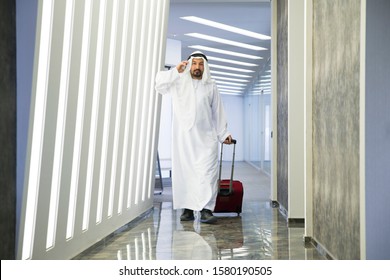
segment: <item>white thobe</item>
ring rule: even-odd
[[[183,73],[179,74],[176,68],[166,71],[159,72],[156,77],[156,91],[162,94],[171,94],[173,102],[172,145],[172,183],[173,205],[174,209],[186,208],[198,211],[205,209],[214,210],[218,188],[218,143],[224,141],[230,134],[227,130],[227,123],[222,102],[215,82],[209,78],[208,68],[206,64],[202,80],[192,80],[188,69]]]

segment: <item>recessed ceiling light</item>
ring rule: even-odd
[[[212,64],[208,64],[209,67],[212,68],[226,69],[228,70],[240,72],[251,73],[255,72],[256,71],[245,69],[232,67],[220,65]]]
[[[267,94],[271,94],[271,93],[270,91],[260,90],[256,90],[254,91],[250,91],[249,95],[258,95]]]
[[[222,85],[226,85],[239,86],[244,87],[248,86],[246,84],[238,83],[229,82],[219,81],[218,80],[216,81],[217,85],[222,84]]]
[[[242,91],[232,90],[222,89],[218,91],[221,93],[225,92],[228,93],[242,93]]]
[[[271,86],[271,83],[269,82],[262,82],[256,85],[260,86]]]
[[[254,87],[253,90],[271,90],[271,87],[267,86],[268,87]]]
[[[244,87],[235,86],[231,86],[219,84],[217,85],[219,89],[227,89],[238,90],[242,90],[240,91],[244,90]]]
[[[209,20],[194,16],[186,16],[180,18],[182,19],[209,26],[227,31],[236,33],[254,38],[256,38],[262,40],[269,40],[272,38],[269,36],[254,32],[239,28],[224,24]]]
[[[249,80],[239,79],[232,78],[228,77],[212,76],[213,79],[218,80],[225,80],[237,82],[242,82],[247,83],[251,82]]]
[[[253,67],[260,66],[257,64],[249,63],[235,60],[222,58],[211,56],[207,56],[208,60],[215,61],[223,62],[233,64],[244,66]]]
[[[243,48],[249,49],[257,51],[263,50],[267,50],[268,49],[258,46],[252,45],[239,42],[225,39],[213,36],[197,33],[187,33],[186,36],[189,36],[214,42],[230,45]]]
[[[218,71],[214,70],[210,70],[210,73],[213,74],[217,74],[221,75],[230,76],[244,78],[252,78],[252,76],[248,75],[237,74],[233,73]]]
[[[238,96],[242,96],[242,94],[240,93],[233,93],[222,91],[220,91],[220,94],[225,95],[231,95]]]
[[[246,54],[237,52],[230,51],[214,48],[204,46],[200,45],[190,45],[192,46],[188,46],[188,47],[193,49],[202,50],[219,53],[222,54],[230,55],[240,57],[251,59],[263,59],[262,57],[251,55]]]
[[[260,89],[271,88],[271,86],[254,86],[253,89]]]

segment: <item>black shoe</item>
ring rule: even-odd
[[[203,209],[201,212],[200,222],[201,221],[203,223],[213,224],[213,223],[217,222],[217,219],[214,215],[213,217],[212,211],[207,209]]]
[[[180,220],[183,221],[191,221],[195,219],[194,216],[193,210],[188,209],[184,209],[184,210],[181,216],[180,215]]]

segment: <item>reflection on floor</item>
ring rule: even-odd
[[[180,218],[181,210],[173,210],[171,199],[171,187],[166,187],[162,195],[156,195],[154,207],[139,220],[131,223],[128,228],[116,233],[113,237],[98,244],[80,255],[74,259],[113,260],[117,259],[130,260],[187,260],[191,259],[212,260],[225,259],[242,260],[252,260],[256,259],[267,260],[322,260],[326,258],[322,255],[311,245],[305,245],[303,240],[304,232],[304,227],[288,227],[285,219],[276,208],[272,208],[269,201],[269,177],[250,165],[243,162],[238,162],[235,169],[235,178],[244,182],[244,198],[243,211],[239,217],[234,213],[223,213],[215,214],[218,218],[218,222],[213,225],[200,223],[198,212],[195,221],[181,223]]]

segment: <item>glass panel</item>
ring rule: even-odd
[[[271,133],[270,129],[271,125],[271,110],[270,112],[271,105],[270,82],[271,78],[270,71],[270,61],[268,61],[267,65],[260,73],[258,78],[246,96],[246,104],[247,108],[246,115],[246,128],[245,126],[247,140],[246,145],[245,158],[255,167],[264,171],[270,175],[271,169],[270,170],[271,163]]]

